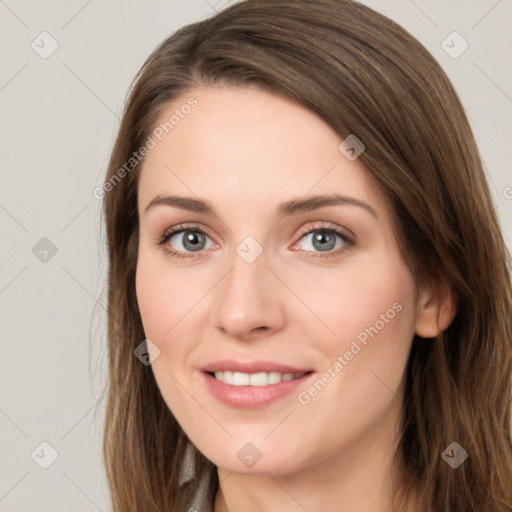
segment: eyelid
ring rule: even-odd
[[[158,243],[160,243],[168,237],[183,231],[198,231],[203,233],[210,237],[213,241],[213,238],[209,232],[209,229],[203,226],[202,224],[198,223],[190,222],[192,223],[182,223],[175,225],[170,228],[166,230],[162,236],[158,237]]]
[[[346,228],[337,225],[330,222],[322,221],[316,221],[311,227],[311,225],[300,230],[297,236],[299,241],[304,235],[311,233],[312,231],[323,230],[329,231],[338,232],[353,242],[357,241],[357,236],[350,230]]]

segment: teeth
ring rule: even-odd
[[[298,378],[304,375],[305,373],[298,374],[274,372],[262,372],[251,374],[239,372],[224,371],[217,371],[215,374],[215,378],[227,384],[238,386],[266,386],[272,384],[276,384],[282,381],[287,381]]]
[[[245,385],[249,385],[250,378],[248,374],[246,374],[238,372],[234,372],[233,374],[232,381],[232,385],[239,386]]]

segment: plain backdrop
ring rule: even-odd
[[[0,472],[0,511],[108,511],[108,495],[101,451],[105,375],[105,285],[106,262],[100,220],[101,203],[91,193],[102,182],[130,81],[156,45],[181,26],[208,17],[232,2],[213,0],[57,0],[42,2],[35,0],[0,0],[0,52],[1,158],[0,219],[1,227],[0,298],[1,317],[0,416],[1,445]],[[512,244],[512,175],[510,171],[512,131],[512,0],[394,0],[388,1],[366,0],[362,2],[392,18],[416,36],[438,60],[451,79],[465,106],[484,160],[496,206],[509,248]],[[93,350],[89,358],[90,331]]]

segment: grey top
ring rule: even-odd
[[[213,512],[213,507],[210,500],[210,485],[209,476],[206,472],[199,481],[198,485],[190,502],[184,512]],[[195,474],[193,464],[193,459],[194,451],[191,444],[189,443],[186,450],[179,480],[180,486],[182,486],[194,478]]]

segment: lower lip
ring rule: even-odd
[[[202,372],[206,380],[206,383],[211,393],[224,404],[234,407],[248,409],[253,409],[263,407],[277,399],[295,391],[308,380],[312,376],[314,372],[307,373],[301,377],[287,381],[282,381],[276,384],[272,384],[265,386],[236,386],[227,384],[217,379],[206,372]]]

